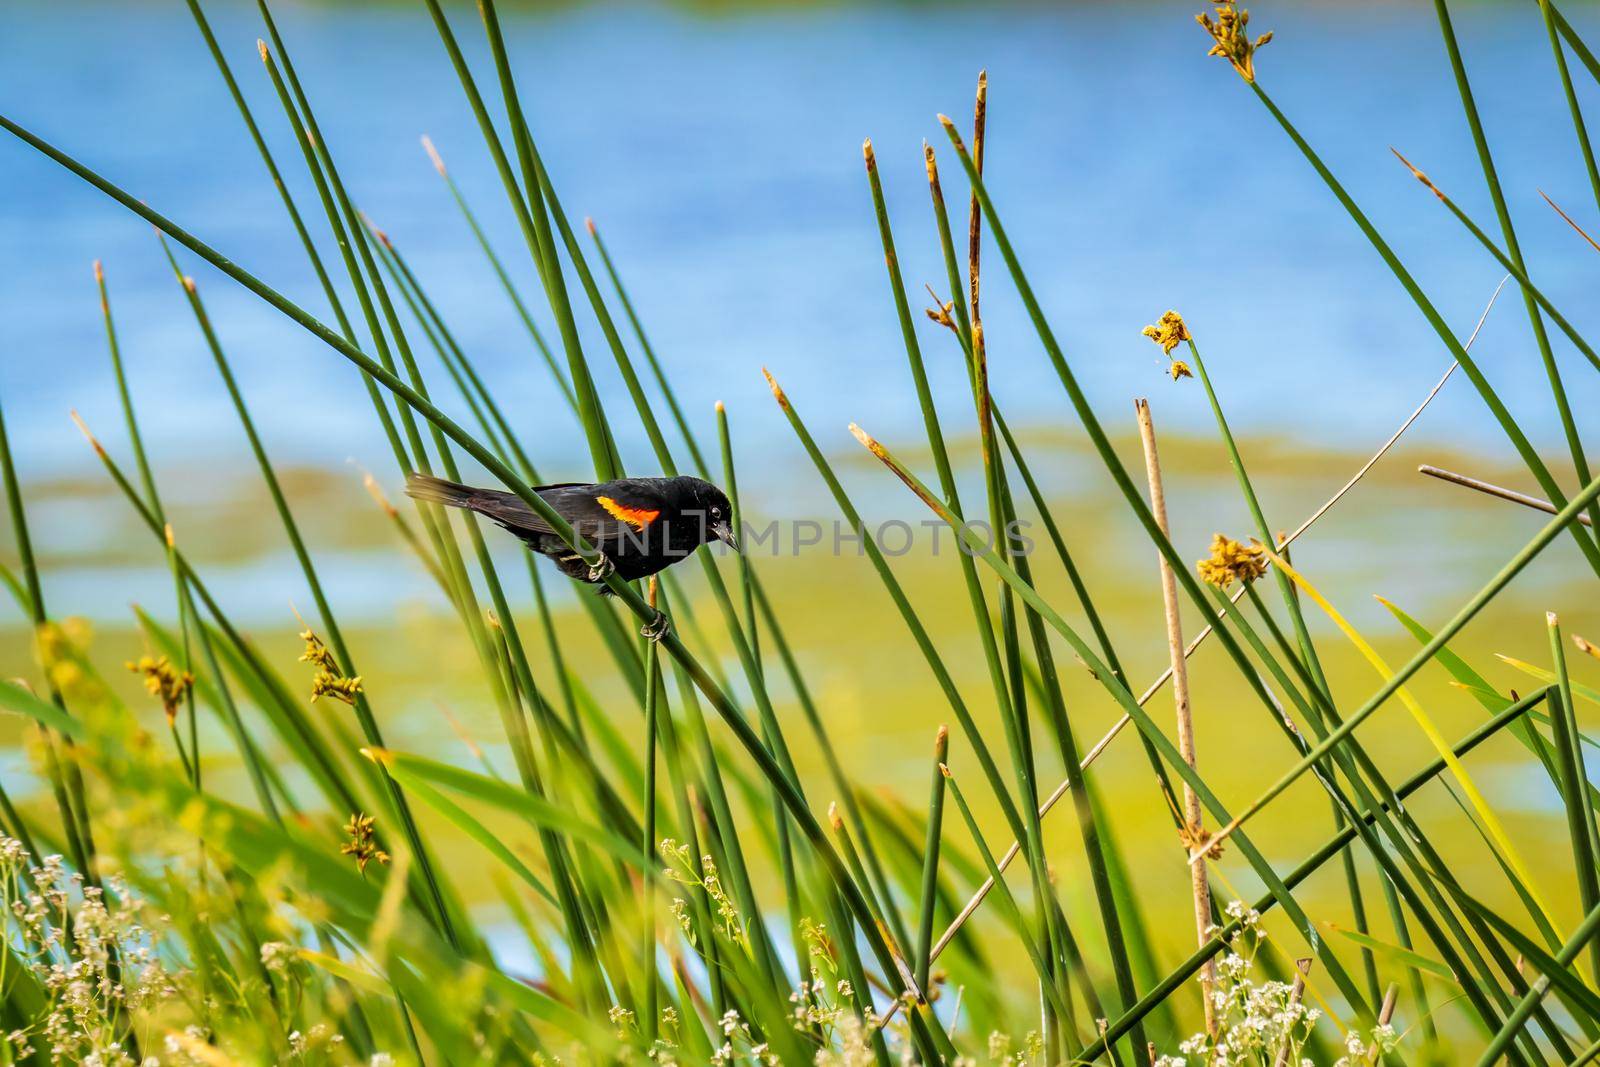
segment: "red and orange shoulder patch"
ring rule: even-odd
[[[659,510],[629,507],[607,496],[597,496],[596,501],[607,513],[639,531],[659,516]]]

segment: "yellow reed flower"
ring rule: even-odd
[[[1156,324],[1144,327],[1141,333],[1162,348],[1164,354],[1169,355],[1177,345],[1190,339],[1190,334],[1182,318],[1176,311],[1168,310],[1160,318]]]
[[[165,656],[155,657],[145,655],[134,661],[127,661],[124,666],[131,672],[141,675],[145,689],[153,696],[159,699],[164,709],[169,725],[175,721],[179,707],[194,683],[194,677],[190,672],[177,670]]]
[[[1207,13],[1196,14],[1196,20],[1213,38],[1213,46],[1207,54],[1227,59],[1237,72],[1248,82],[1254,82],[1253,55],[1255,51],[1271,41],[1273,34],[1269,32],[1262,34],[1252,42],[1247,35],[1249,12],[1238,7],[1234,0],[1213,0],[1215,20]]]
[[[390,860],[389,854],[378,846],[375,835],[375,817],[359,813],[351,815],[343,829],[349,840],[341,846],[340,853],[355,858],[359,872],[363,874],[369,863],[375,860],[381,865],[387,865]]]
[[[312,703],[324,695],[351,705],[355,705],[357,695],[364,692],[361,677],[346,677],[334,655],[314,632],[308,628],[300,633],[306,647],[299,661],[311,663],[318,669],[313,679],[311,697]]]
[[[1210,557],[1197,563],[1197,569],[1202,580],[1221,589],[1226,589],[1236,580],[1248,583],[1262,576],[1266,569],[1262,548],[1257,545],[1245,545],[1217,532],[1213,538]]]

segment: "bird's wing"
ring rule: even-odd
[[[610,483],[598,485],[579,484],[540,488],[540,496],[578,531],[591,540],[607,540],[642,531],[663,514],[666,506],[653,495],[634,487]]]
[[[647,487],[635,482],[623,481],[602,484],[564,483],[533,487],[534,491],[585,538],[593,542],[615,541],[644,530],[667,510],[668,505]],[[407,493],[420,499],[469,509],[487,517],[521,536],[555,534],[553,527],[516,494],[498,490],[473,487],[413,473],[407,480]]]

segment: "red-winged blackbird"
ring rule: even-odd
[[[738,549],[732,527],[732,506],[723,492],[710,482],[690,476],[667,478],[625,478],[603,483],[565,483],[532,487],[536,493],[606,557],[619,577],[629,581],[647,577],[690,555],[698,547],[715,539]],[[490,518],[523,540],[532,550],[553,559],[559,569],[570,578],[589,583],[602,583],[607,568],[593,569],[558,537],[547,523],[518,496],[508,492],[473,487],[413,472],[407,476],[406,491],[413,498],[467,509]]]

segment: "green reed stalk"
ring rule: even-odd
[[[374,256],[356,212],[339,177],[325,141],[271,19],[263,5],[263,14],[283,63],[284,78],[280,78],[267,52],[262,53],[287,114],[298,132],[301,124],[294,105],[304,116],[309,139],[301,132],[299,139],[308,146],[308,168],[326,174],[319,186],[335,233],[346,233],[362,259],[360,269],[346,246],[342,251],[357,297],[385,368],[394,371],[384,339],[384,324],[392,335],[396,348],[419,395],[426,398],[426,390],[395,311],[375,265]],[[507,604],[475,521],[468,518],[465,524],[500,619],[506,630],[518,681],[528,692],[535,711],[542,706]],[[427,457],[409,410],[402,410],[402,420],[419,466],[428,471]],[[430,425],[435,447],[447,476],[460,479],[442,432]],[[575,914],[569,916],[575,944],[581,945],[586,938]],[[457,583],[463,601],[471,605],[470,585],[463,579]],[[478,625],[475,610],[465,614],[470,629]],[[292,104],[284,87],[285,78],[295,98]],[[373,295],[382,314],[383,326],[379,323]],[[453,556],[453,546],[448,540],[445,545]]]
[[[1024,553],[1014,551],[1010,532],[1018,519],[994,433],[994,405],[990,394],[986,348],[979,307],[979,278],[981,215],[974,199],[968,234],[968,309],[955,323],[954,332],[966,356],[985,471],[990,525],[1025,580],[1031,581],[1031,564]],[[1096,812],[1085,791],[1074,791],[1073,806],[1078,819],[1120,995],[1128,1003],[1135,997],[1131,965],[1127,965],[1129,933],[1120,921],[1118,896],[1112,883]],[[1044,623],[1030,611],[1027,622],[1052,727],[1065,765],[1074,775],[1080,763]],[[1033,780],[1031,747],[1028,740],[1025,688],[1011,591],[1002,584],[999,592],[1007,655],[1015,691],[1012,703],[1028,771],[1028,810],[1036,813],[1038,790]],[[959,292],[959,274],[933,153],[924,145],[924,157],[938,229],[953,297]],[[975,108],[974,160],[981,172],[982,140],[986,116],[986,75],[980,74]],[[1052,903],[1046,926],[1053,941],[1066,942],[1072,937]],[[1128,922],[1140,956],[1148,955],[1139,918],[1133,914]],[[1133,1036],[1133,1055],[1144,1044],[1142,1032]],[[1040,887],[1042,897],[1048,893],[1047,882]],[[908,312],[901,325],[910,326]],[[881,226],[888,224],[880,211]]]
[[[1294,628],[1298,653],[1280,639],[1285,661],[1293,664],[1310,691],[1316,696],[1311,709],[1302,709],[1312,722],[1321,714],[1321,707],[1332,708],[1333,698],[1292,583],[1281,571],[1274,571],[1278,587]],[[1263,543],[1275,544],[1276,540],[1249,475],[1198,346],[1190,333],[1185,339],[1195,369],[1204,389],[1242,494]],[[1358,931],[1366,931],[1366,911],[1356,870],[1354,853],[1346,851],[1342,858],[1347,890]],[[1370,952],[1363,950],[1362,957],[1370,994],[1375,1003],[1381,999],[1375,960]],[[1364,760],[1364,769],[1380,783],[1380,790],[1388,791],[1370,760]],[[1333,799],[1336,824],[1347,817],[1338,800]],[[1270,614],[1258,601],[1257,606],[1269,626],[1273,625]],[[1360,782],[1351,768],[1345,767],[1353,782]],[[1402,848],[1407,847],[1402,839],[1398,839]],[[1218,606],[1226,612],[1225,602]],[[1252,586],[1250,596],[1256,595]]]
[[[1547,974],[1540,978],[1518,1003],[1511,1015],[1493,1038],[1477,1062],[1479,1067],[1493,1067],[1521,1031],[1550,988],[1551,977]],[[1600,904],[1589,910],[1583,920],[1553,959],[1556,967],[1562,969],[1571,965],[1577,956],[1600,932]]]
[[[1109,669],[1060,615],[979,537],[966,528],[903,464],[863,431],[853,425],[852,432],[966,543],[972,552],[1008,583],[1055,631],[1063,636],[1097,681],[1119,703],[1139,728],[1148,734],[1165,761],[1197,792],[1215,818],[1225,825],[1231,820],[1219,799],[1182,758],[1179,752],[1147,715],[1121,682],[1112,677]],[[1371,1011],[1337,959],[1333,957],[1296,901],[1286,891],[1261,854],[1247,841],[1240,841],[1240,849],[1263,880],[1281,897],[1280,902],[1315,950],[1347,999],[1365,1016],[1371,1018]],[[1227,636],[1219,631],[1219,639]]]
[[[446,185],[469,227],[476,241],[488,260],[493,271],[534,343],[568,405],[577,411],[577,400],[570,384],[563,374],[542,334],[512,281],[503,263],[488,240],[469,205],[451,176],[431,140],[424,135],[422,144],[434,166]]]
[[[1344,772],[1363,808],[1358,808],[1337,785],[1332,766],[1324,766],[1315,775],[1328,791],[1337,813],[1351,822],[1385,877],[1399,892],[1461,984],[1471,1005],[1488,1024],[1496,1026],[1497,1014],[1491,998],[1505,1011],[1512,1006],[1476,945],[1434,882],[1449,879],[1448,866],[1400,803],[1392,789],[1359,743],[1353,739],[1347,747],[1333,751],[1333,759]],[[1329,724],[1337,726],[1340,721],[1331,703],[1324,701],[1307,669],[1289,647],[1289,641],[1252,585],[1247,591],[1252,603],[1312,697],[1307,699],[1269,656],[1260,639],[1239,612],[1228,616],[1299,710],[1317,738],[1325,738]],[[1467,919],[1508,980],[1514,985],[1521,979],[1515,963],[1488,929],[1469,914]],[[1421,888],[1420,894],[1374,834],[1360,820],[1362,809],[1376,813],[1376,823]],[[1292,730],[1288,736],[1300,754],[1308,752],[1308,745]],[[1541,1023],[1557,1042],[1561,1038],[1552,1021],[1542,1015]],[[1445,926],[1429,914],[1422,896],[1432,902]],[[1529,910],[1538,922],[1546,921],[1536,905]],[[1460,946],[1459,954],[1446,935],[1446,928]],[[1512,877],[1519,894],[1527,898],[1522,886]],[[1313,702],[1321,702],[1321,717],[1313,707]]]
[[[787,818],[783,817],[780,799],[773,793],[772,805],[780,866],[789,914],[792,941],[800,980],[804,982],[805,972],[799,965],[806,959],[806,947],[801,933],[802,905],[795,870],[795,861]],[[715,410],[724,476],[723,486],[732,508],[731,523],[736,535],[745,529],[743,505],[739,493],[728,418],[725,405],[717,400]],[[765,692],[765,677],[761,664],[753,589],[748,558],[743,552],[736,552],[743,596],[744,618],[743,624],[757,687]],[[779,743],[777,735],[778,725],[775,715],[763,722],[765,743],[776,751]],[[886,900],[884,904],[886,915],[893,916],[892,903]],[[870,890],[871,880],[861,879],[863,887]],[[898,921],[891,917],[891,929],[898,927]]]
[[[586,267],[574,236],[528,136],[524,129],[519,140],[519,150],[531,165],[572,259],[578,270],[595,311],[602,323],[612,351],[665,473],[674,473],[675,467],[617,335]],[[766,735],[780,761],[798,789],[798,778],[766,693],[759,665],[741,633],[730,598],[709,556],[702,556],[702,565],[728,621],[729,629],[754,692]],[[731,850],[737,861],[733,872],[748,904],[754,907],[754,896],[749,890],[749,879],[735,841],[730,840]],[[777,960],[763,928],[760,932],[764,965],[776,969]],[[579,350],[571,358],[588,373]],[[721,825],[731,825],[731,819],[722,819]]]
[[[948,755],[948,728],[942,724],[938,729],[934,749],[934,765],[923,864],[923,874],[919,913],[918,934],[913,961],[918,987],[927,991],[931,966],[931,953],[945,793],[945,777],[943,771]]]
[[[1397,671],[1356,711],[1308,752],[1307,756],[1287,772],[1234,820],[1234,825],[1240,824],[1276,797],[1317,759],[1339,743],[1376,710],[1425,664],[1567,526],[1572,525],[1578,514],[1600,495],[1600,479],[1595,479],[1564,506],[1539,534],[1514,555],[1408,662]]]
[[[522,192],[531,203],[532,230],[535,240],[531,245],[563,343],[585,433],[595,465],[597,480],[606,481],[618,476],[615,450],[604,430],[605,421],[599,397],[587,369],[563,273],[558,267],[552,230],[544,208],[531,142],[492,0],[481,0],[479,8],[491,50],[514,145],[522,172]],[[464,84],[470,77],[463,62],[457,66]],[[441,13],[436,18],[442,37],[446,34]],[[507,185],[508,194],[514,195],[514,182]],[[428,0],[431,11],[437,8],[436,0]],[[487,141],[492,134],[492,128],[484,134]]]
[[[492,441],[498,435],[505,444],[496,451],[508,464],[514,455],[518,467],[530,483],[543,481],[489,391],[387,234],[374,230],[380,259],[449,371],[483,431]],[[565,660],[538,569],[530,555],[528,563],[536,604],[551,656],[552,665],[568,716],[572,735],[581,750],[586,743],[572,687],[565,668]],[[597,617],[612,618],[608,613],[598,613]]]
[[[696,470],[703,476],[707,475],[708,467],[694,436],[689,430],[687,421],[630,299],[610,256],[609,252],[592,219],[585,219],[585,225],[595,245],[604,268],[649,365],[687,448]]]
[[[561,235],[569,257],[582,283],[620,373],[664,473],[675,475],[677,468],[632,365],[585,261],[584,256],[531,139],[524,130],[526,151],[532,160],[544,199]],[[779,761],[790,775],[797,789],[801,788],[794,764],[770,701],[753,635],[747,638],[725,584],[710,555],[700,554],[703,571],[725,618],[728,630],[753,693],[764,731]]]
[[[769,373],[768,380],[778,404],[832,495],[847,524],[859,533],[863,547],[956,716],[1015,837],[1020,840],[1024,833],[1022,820],[982,734],[954,683],[943,658],[938,652],[901,586],[823,454],[785,393]]]
[[[162,524],[165,555],[174,583],[179,621],[182,670],[191,670],[190,619],[198,615],[188,583],[179,564],[172,528],[166,519],[133,406],[110,310],[103,270],[95,264],[112,363],[136,465],[144,486],[146,501],[155,520]],[[263,808],[277,822],[281,818],[273,798],[266,761],[248,731],[218,661],[207,629],[202,625],[197,628],[200,645],[220,701],[223,718],[234,738]],[[174,738],[180,757],[189,764],[191,781],[197,792],[201,786],[200,756],[194,688],[187,693],[189,744],[187,757],[175,729]],[[215,340],[201,311],[200,320],[209,342]],[[169,252],[167,257],[180,281],[184,280]],[[198,297],[190,291],[190,298],[198,307]]]
[[[1600,206],[1600,169],[1597,165],[1595,155],[1578,99],[1572,83],[1570,72],[1560,38],[1553,6],[1546,0],[1539,0],[1542,20],[1546,28],[1565,100],[1574,125],[1574,131],[1596,203]]]
[[[1446,0],[1434,0],[1434,6],[1447,53],[1486,183],[1510,260],[1523,272],[1527,270],[1479,115],[1451,20]],[[1525,288],[1523,297],[1539,353],[1545,369],[1579,484],[1587,483],[1591,476],[1583,445],[1539,309],[1531,294]],[[1581,139],[1587,148],[1587,138],[1581,133],[1582,125],[1562,62],[1561,67],[1568,98],[1579,126]],[[1596,527],[1600,527],[1600,503],[1589,514]],[[1593,175],[1593,162],[1590,158],[1589,165]],[[1600,184],[1595,191],[1600,197]]]
[[[1564,1003],[1587,1036],[1592,1035],[1600,1018],[1600,998],[1578,975],[1574,966],[1558,964],[1553,956],[1491,908],[1453,885],[1450,890],[1463,907],[1472,911],[1495,929],[1522,956],[1525,968],[1541,972],[1557,989]],[[1514,989],[1519,997],[1533,991],[1535,987],[1523,979]],[[1561,1057],[1564,1062],[1576,1053],[1562,1052]],[[1531,1036],[1524,1038],[1531,1043]]]
[[[198,0],[188,0],[191,13],[280,198],[338,324],[345,337],[354,345],[354,332],[337,291],[293,198],[228,65],[217,42]],[[390,413],[375,384],[363,375],[363,384],[388,441],[398,456],[403,450]]]
[[[1600,354],[1589,344],[1531,281],[1527,276],[1463,210],[1428,177],[1397,152],[1396,156],[1418,181],[1432,193],[1508,272],[1596,369],[1600,371]]]
[[[953,128],[945,119],[947,131],[968,172],[969,178],[978,190],[990,219],[996,242],[1010,266],[1019,290],[1049,354],[1083,421],[1107,466],[1147,530],[1178,568],[1183,564],[1176,559],[1169,542],[1159,536],[1159,531],[1153,528],[1147,509],[1138,495],[1127,482],[1126,473],[1121,467],[1087,405],[1060,352],[1035,300],[996,215],[992,203],[983,189],[981,179],[975,172]],[[1302,760],[1293,773],[1297,776],[1310,766],[1313,759],[1319,757],[1349,734],[1356,719],[1348,721],[1314,749],[1315,757],[1309,755]],[[1224,630],[1218,636],[1230,653],[1245,671],[1247,681],[1258,684],[1242,658],[1242,652]],[[1199,589],[1186,570],[1180,572],[1184,583],[1191,588],[1191,596],[1214,624],[1216,616],[1209,604],[1205,604],[1203,598],[1193,596]],[[1515,569],[1519,569],[1542,544],[1536,547],[1530,546],[1532,550],[1528,556],[1522,558]],[[1377,707],[1375,702],[1363,709],[1364,714],[1369,714]],[[1417,660],[1410,667],[1411,672],[1420,667],[1422,660]],[[1219,835],[1224,836],[1232,830],[1226,825]],[[1252,812],[1260,809],[1258,804],[1243,816],[1247,817]],[[1551,536],[1561,528],[1555,525],[1549,532]],[[1592,490],[1600,490],[1600,484],[1591,487]],[[1483,601],[1479,601],[1472,611],[1480,607]],[[1455,349],[1460,350],[1459,342],[1454,344]],[[1265,697],[1264,691],[1258,691],[1258,695]],[[1509,573],[1503,580],[1509,581]],[[1453,344],[1455,339],[1450,334],[1450,338]],[[1388,696],[1387,691],[1380,696]],[[1393,686],[1398,689],[1398,682]]]
[[[41,731],[47,772],[72,861],[90,884],[98,884],[93,839],[88,823],[89,816],[81,771],[77,769],[71,738],[60,737],[61,755],[57,751],[57,737],[47,728]],[[34,555],[23,501],[3,416],[0,410],[0,473],[4,478],[6,499],[26,590],[26,607],[33,631],[34,645],[53,703],[65,714],[66,704],[52,677],[42,654],[41,629],[48,621],[39,573]]]
[[[967,803],[954,775],[947,766],[941,765],[941,773],[946,777],[950,795],[968,828],[976,848],[994,885],[996,894],[1002,904],[1003,912],[1019,935],[1038,974],[1041,995],[1049,1001],[1058,1018],[1065,1020],[1072,1018],[1070,1008],[1065,1002],[1051,972],[1050,964],[1041,954],[1035,939],[1030,935],[1029,926],[985,842],[980,828]]]
[[[1007,686],[1000,643],[996,638],[987,603],[972,560],[958,552],[958,559],[1011,755],[1019,789],[1030,865],[1046,937],[1057,941],[1054,898],[1048,884],[1042,838],[1036,807],[1037,790],[1024,710],[1017,707]],[[945,498],[959,516],[961,507],[953,473],[909,309],[871,140],[862,145],[870,193],[884,254],[889,284],[928,440]]]
[[[1547,626],[1555,675],[1557,679],[1557,691],[1550,707],[1550,717],[1561,774],[1560,778],[1581,901],[1585,911],[1592,910],[1600,901],[1600,880],[1597,876],[1595,853],[1593,849],[1594,811],[1586,791],[1587,779],[1561,628],[1556,614],[1547,613]],[[1590,944],[1590,970],[1596,981],[1600,981],[1600,944]]]
[[[1549,11],[1559,31],[1577,56],[1596,81],[1600,83],[1600,62],[1554,3],[1549,3]]]
[[[286,737],[336,809],[359,811],[364,807],[351,790],[344,770],[323,739],[306,720],[302,706],[283,686],[253,647],[232,624],[181,550],[174,550],[174,556],[188,584],[198,596],[237,656],[235,675],[242,675],[247,671],[260,679],[266,699],[260,702],[263,707],[278,707],[291,731]],[[125,474],[98,441],[87,434],[90,443],[115,484],[154,536],[164,542],[164,528]]]
[[[978,279],[972,276],[967,287],[971,307],[958,298],[962,286],[934,152],[924,141],[923,150],[932,204],[952,298],[949,306],[928,313],[931,318],[951,327],[966,357],[983,437],[983,453],[992,503],[1004,507],[1004,522],[992,512],[991,523],[995,530],[1008,529],[1016,517],[990,423],[998,424],[1039,512],[1103,652],[1114,673],[1126,683],[1108,635],[1049,510],[988,389],[987,363],[978,316]],[[1045,698],[1053,711],[1052,723],[1059,739],[1070,737],[1064,707],[1041,621],[1030,613],[1029,626],[1041,667],[1041,678],[1047,681]],[[980,205],[974,196],[969,224],[969,276],[976,274],[979,257]],[[1140,740],[1165,797],[1173,794],[1157,751],[1141,733]],[[981,131],[986,115],[986,76],[980,75],[974,132]],[[1143,944],[1142,922],[1135,909],[1129,917],[1136,948],[1145,956],[1149,947]],[[1015,555],[1021,573],[1031,581],[1027,560]],[[1009,603],[1010,590],[1003,590],[1003,603]],[[1077,809],[1081,822],[1086,811],[1080,804]],[[1069,767],[1078,765],[1075,758],[1065,760]],[[975,142],[974,154],[981,156],[981,146]],[[953,323],[948,311],[955,311]]]
[[[1560,506],[1566,499],[1548,469],[1480,369],[1398,257],[1321,159],[1257,82],[1251,81],[1249,85],[1258,98],[1288,135],[1350,215],[1408,294],[1472,383],[1529,470],[1552,501]],[[1600,574],[1600,549],[1591,537],[1575,525],[1571,532],[1591,566]],[[1600,359],[1590,356],[1600,368]],[[1502,261],[1511,269],[1509,260]]]
[[[882,898],[889,899],[887,879],[856,800],[854,787],[849,784],[795,661],[788,650],[780,622],[768,601],[758,574],[748,557],[740,556],[741,573],[746,573],[762,612],[763,619],[779,650],[808,722],[819,743],[847,814],[857,827],[864,857]],[[695,470],[703,477],[711,476],[707,464],[671,385],[635,311],[627,290],[592,219],[584,220],[605,269],[633,329],[674,422],[689,451]],[[656,426],[655,419],[636,384],[637,378],[619,342],[613,349],[625,381],[635,399],[637,411],[653,443],[659,442],[658,458],[668,470],[676,469]],[[720,586],[720,579],[708,571],[715,592]],[[603,302],[595,296],[597,314],[602,314]],[[756,630],[751,624],[752,644]]]
[[[480,7],[496,64],[530,194],[536,198],[535,227],[553,264],[555,255],[549,244],[549,223],[544,214],[545,204],[559,229],[569,257],[581,281],[650,440],[666,473],[676,470],[668,450],[576,240],[523,120],[493,5],[485,1]],[[753,691],[764,730],[778,760],[798,793],[801,786],[763,682],[759,664],[741,632],[727,591],[709,556],[702,555],[702,566],[728,622],[728,627]],[[581,349],[574,346],[567,350],[576,375],[589,376]],[[552,295],[566,301],[566,290],[559,284],[550,286]],[[766,954],[771,966],[776,967],[776,958],[768,944]],[[604,423],[603,411],[596,416]],[[564,313],[570,318],[569,304]]]
[[[1068,366],[1034,296],[983,183],[952,124],[942,119],[949,137],[990,222],[991,231],[1049,357],[1098,453],[1128,504],[1160,551],[1166,556],[1191,600],[1199,607],[1209,624],[1216,626],[1218,619],[1198,584],[1155,523],[1147,504],[1116,456]],[[1242,651],[1224,630],[1217,635],[1232,659],[1241,666],[1245,678],[1259,698],[1270,705],[1270,699],[1247,664]],[[1352,1002],[1369,1011],[1352,989],[1346,991]],[[1332,973],[1338,981],[1346,977],[1335,961]],[[1057,616],[1049,621],[1057,628],[1065,625]],[[1005,567],[1008,583],[1016,573]],[[1024,599],[1028,601],[1031,587],[1027,587]],[[1145,718],[1141,710],[1134,720]]]
[[[138,429],[109,299],[108,289],[102,264],[96,260],[94,271],[106,333],[109,357],[134,455],[146,496],[159,519],[166,524],[153,476]],[[166,532],[167,549],[165,553],[174,584],[181,638],[178,650],[179,671],[189,673],[192,669],[192,653],[185,587],[172,553],[172,533],[169,525]],[[200,789],[200,767],[197,720],[193,685],[185,694],[190,742],[187,754],[174,716],[168,725],[181,761],[185,764],[196,789]]]
[[[1115,1041],[1125,1033],[1135,1017],[1149,1014],[1195,975],[1204,963],[1223,950],[1240,926],[1239,920],[1231,920],[1216,931],[1209,940],[1150,991],[1123,1017],[1110,1022],[1106,1031],[1098,1041],[1084,1050],[1084,1061],[1089,1062],[1102,1051],[1107,1041]],[[1550,689],[1542,689],[1510,705],[1477,727],[1453,747],[1454,756],[1462,757],[1508,726],[1518,722],[1536,706],[1547,699]],[[1356,828],[1348,823],[1282,879],[1286,887],[1293,890],[1336,855],[1346,850],[1357,834]],[[1397,798],[1403,801],[1447,771],[1447,762],[1441,756],[1395,788]],[[1252,909],[1264,915],[1279,902],[1271,892],[1254,902]],[[1377,811],[1369,810],[1362,815],[1362,822],[1371,825],[1378,817]]]
[[[350,655],[303,536],[222,347],[192,278],[183,275],[175,259],[171,264],[184,289],[188,302],[241,424],[261,476],[314,601],[317,614],[328,634],[329,642],[347,678],[360,673]],[[388,781],[390,803],[418,860],[418,866],[442,931],[457,947],[444,899],[427,856],[423,852],[423,842],[398,786]],[[354,709],[368,743],[377,747],[385,746],[366,695],[357,693]]]
[[[852,823],[874,888],[880,899],[893,900],[889,879],[858,798],[858,788],[848,777],[823,722],[821,715],[799,666],[799,662],[782,629],[773,607],[752,565],[750,574],[757,607],[797,701],[816,742],[848,820]]]
[[[656,864],[656,812],[658,724],[657,717],[657,688],[652,682],[658,672],[657,654],[654,642],[647,641],[645,649],[646,672],[652,683],[646,690],[645,717],[646,741],[641,870],[646,872]],[[653,1043],[657,1034],[658,1014],[657,947],[655,921],[654,879],[646,874],[641,879],[643,897],[642,978],[645,987],[644,1016],[642,1022],[647,1042]],[[648,600],[655,601],[655,591],[652,587]]]

